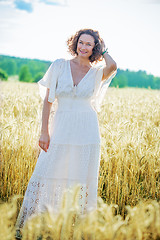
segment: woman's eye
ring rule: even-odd
[[[91,46],[91,44],[89,43],[85,44],[88,46]],[[79,44],[83,44],[83,42],[81,41],[79,41]]]

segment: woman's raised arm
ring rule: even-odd
[[[103,69],[103,75],[102,80],[104,80],[111,76],[113,72],[117,70],[117,65],[115,61],[113,59],[108,53],[106,49],[104,41],[102,41],[102,51],[103,57],[105,61],[106,66]]]

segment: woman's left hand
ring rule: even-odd
[[[105,51],[106,47],[103,39],[101,39],[101,47],[102,53]]]

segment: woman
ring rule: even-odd
[[[40,154],[34,171],[27,188],[18,220],[18,226],[22,227],[27,219],[34,213],[44,212],[46,205],[51,206],[55,212],[59,212],[61,201],[64,191],[77,183],[81,186],[79,197],[79,203],[82,214],[97,207],[97,199],[98,177],[100,158],[100,135],[96,110],[99,113],[101,103],[112,78],[115,76],[117,67],[115,62],[106,50],[104,42],[100,37],[98,32],[91,29],[83,29],[79,31],[67,41],[69,52],[74,56],[71,60],[59,59],[53,62],[44,76],[39,82],[40,90],[45,88],[45,95],[43,104],[41,133],[39,141],[39,145],[42,149]],[[51,123],[51,127],[49,130],[49,119],[52,103],[57,101],[54,117]],[[103,57],[106,64],[102,67],[93,66],[93,63],[100,61]]]

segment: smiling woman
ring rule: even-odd
[[[42,79],[38,82],[40,87],[45,89],[42,117],[42,124],[41,135],[39,141],[39,145],[42,149],[40,154],[34,171],[27,188],[22,206],[17,223],[17,228],[23,227],[26,221],[31,215],[38,214],[45,211],[47,205],[51,207],[54,212],[58,212],[61,208],[63,193],[77,184],[81,187],[78,197],[78,201],[81,215],[97,208],[97,199],[98,177],[100,161],[100,136],[96,104],[99,95],[104,86],[108,87],[111,80],[116,74],[116,64],[106,51],[104,42],[99,36],[98,32],[91,29],[81,30],[68,40],[69,51],[75,56],[72,60],[62,59],[58,59],[52,63],[48,70]],[[51,106],[56,100],[58,104],[49,130],[49,123],[48,125]],[[106,64],[102,67],[93,66],[92,63],[97,62],[103,58],[104,57]]]
[[[102,50],[102,44],[103,40],[100,37],[98,31],[95,31],[91,29],[83,29],[79,31],[74,35],[70,38],[69,38],[67,42],[69,51],[73,56],[78,55],[78,51],[80,47],[83,47],[83,40],[87,40],[88,38],[88,42],[86,42],[88,48],[93,50],[92,54],[90,54],[89,59],[91,63],[93,62],[97,62],[101,60],[102,60],[102,54],[101,56]],[[77,48],[78,46],[78,50]]]

